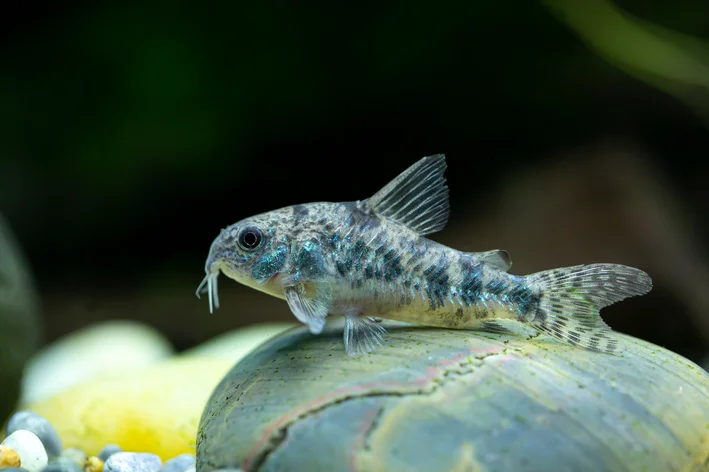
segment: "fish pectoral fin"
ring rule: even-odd
[[[347,315],[344,333],[345,350],[349,356],[355,356],[359,354],[364,354],[375,350],[383,341],[386,329],[372,318],[359,316]]]
[[[297,319],[308,327],[311,334],[320,334],[324,327],[330,306],[330,297],[328,287],[321,283],[308,284],[314,287],[306,287],[306,283],[298,283],[284,287],[286,300],[292,312]]]
[[[497,249],[484,252],[476,253],[472,253],[477,259],[498,269],[507,272],[512,266],[512,262],[507,251]]]
[[[449,202],[449,191],[443,174],[446,168],[445,155],[439,154],[423,158],[403,172],[374,195],[366,201],[367,207],[379,215],[395,220],[421,235],[431,234],[442,230],[447,223],[450,211]]]

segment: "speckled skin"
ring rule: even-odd
[[[213,246],[208,263],[212,270],[219,268],[226,276],[284,300],[283,282],[325,282],[332,288],[331,315],[357,314],[452,328],[475,328],[481,326],[483,320],[491,318],[523,319],[539,302],[539,296],[521,277],[508,274],[477,260],[475,254],[461,252],[420,236],[397,221],[385,220],[356,202],[342,203],[316,203],[292,206],[256,216],[235,224],[223,231]],[[268,228],[268,234],[262,250],[246,256],[233,248],[240,229],[247,226]]]
[[[498,320],[513,320],[547,333],[566,343],[609,353],[618,350],[617,341],[599,315],[600,309],[627,297],[647,293],[652,285],[650,278],[640,270],[616,264],[594,264],[554,269],[524,276],[507,274],[511,264],[506,252],[464,253],[429,240],[424,236],[442,230],[449,218],[448,191],[442,174],[446,167],[443,155],[425,157],[401,174],[369,199],[355,202],[299,204],[247,218],[225,229],[213,243],[205,267],[206,276],[200,288],[209,283],[210,303],[217,303],[216,278],[220,272],[241,283],[288,301],[292,313],[315,334],[321,333],[328,315],[346,316],[345,345],[349,354],[372,351],[381,342],[384,331],[371,318],[382,318],[447,328],[501,330]],[[242,237],[254,230],[254,247],[247,248]]]

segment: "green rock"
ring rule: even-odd
[[[197,470],[203,472],[238,467],[249,470],[366,471],[528,471],[704,470],[709,462],[709,374],[687,359],[644,341],[623,335],[629,349],[620,356],[591,352],[556,343],[549,337],[408,327],[385,323],[389,331],[385,345],[366,357],[349,358],[343,350],[341,325],[329,326],[322,335],[313,336],[300,326],[268,341],[236,364],[214,391],[202,417],[197,440]]]
[[[0,424],[4,423],[7,418],[16,405],[19,395],[20,384],[24,365],[30,356],[38,347],[40,340],[40,326],[38,300],[27,265],[13,236],[4,218],[0,214]]]

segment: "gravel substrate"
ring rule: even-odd
[[[31,472],[195,472],[195,456],[190,454],[182,454],[163,463],[159,456],[145,452],[123,452],[120,447],[114,444],[108,444],[95,456],[89,456],[82,450],[75,448],[63,449],[62,442],[53,426],[44,417],[28,411],[21,411],[14,414],[10,419],[7,426],[7,436],[0,446],[0,468],[4,472],[22,471]]]

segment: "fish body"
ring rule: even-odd
[[[430,240],[426,236],[444,228],[449,216],[448,190],[443,174],[446,167],[444,155],[424,157],[366,201],[336,203],[326,202],[294,205],[245,219],[223,230],[213,243],[205,267],[206,276],[198,291],[207,285],[211,304],[218,304],[216,280],[220,272],[241,283],[287,301],[292,313],[315,334],[321,333],[328,315],[343,315],[346,320],[344,338],[346,352],[351,355],[372,351],[383,339],[385,330],[374,318],[383,318],[444,328],[502,330],[499,320],[513,320],[546,333],[566,343],[602,352],[619,352],[618,340],[600,317],[599,309],[627,297],[646,293],[652,288],[651,279],[641,270],[617,264],[592,264],[550,270],[528,275],[508,274],[511,262],[506,251],[462,252]]]

